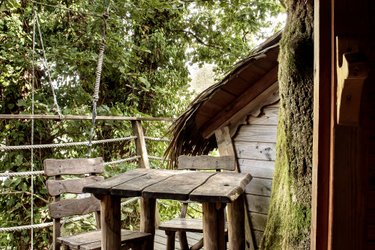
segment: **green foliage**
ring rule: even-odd
[[[52,92],[47,72],[48,67],[52,80],[52,84],[63,114],[90,115],[94,88],[99,47],[105,30],[105,53],[98,106],[98,115],[177,117],[184,109],[191,98],[188,89],[188,63],[216,63],[218,73],[223,73],[236,61],[247,55],[254,44],[254,37],[261,37],[261,27],[270,25],[269,20],[278,14],[281,8],[276,0],[258,1],[202,1],[154,0],[70,1],[51,0],[38,4],[30,0],[5,0],[0,2],[0,114],[32,114],[32,103],[36,114],[56,114]],[[31,223],[30,200],[34,201],[34,223],[50,222],[46,205],[49,199],[46,193],[44,176],[36,176],[34,180],[34,189],[31,193],[31,177],[11,177],[0,181],[0,208],[8,212],[0,214],[0,227],[27,225]],[[0,146],[61,143],[88,140],[92,121],[49,121],[35,120],[33,134],[31,121],[21,120],[0,120]],[[42,170],[42,161],[47,158],[87,157],[87,147],[68,147],[0,152],[0,172],[18,172],[31,170],[31,158],[34,170]],[[135,143],[126,141],[93,146],[92,156],[102,156],[106,162],[135,155]],[[132,134],[130,122],[108,121],[97,121],[94,139],[104,139],[126,137]],[[30,242],[30,232],[26,230],[12,233],[0,233],[0,247],[7,246],[19,249],[28,249]],[[147,137],[166,137],[166,131],[169,124],[164,122],[143,123]],[[44,249],[50,240],[51,228],[35,230],[35,248]],[[134,227],[138,208],[134,205],[124,208],[123,227]],[[126,171],[137,166],[133,162],[106,166],[106,177]],[[165,142],[148,141],[147,148],[150,156],[162,156],[166,146]],[[85,222],[67,224],[65,230],[74,232],[90,228],[92,220],[88,218]],[[177,205],[169,204],[164,211],[171,216],[178,211]],[[160,161],[152,160],[151,165],[155,168],[161,167]],[[103,14],[108,7],[110,16],[104,21]],[[41,34],[36,24],[36,18],[40,26]],[[42,40],[46,50],[42,50]]]

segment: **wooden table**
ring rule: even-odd
[[[84,187],[83,191],[92,193],[101,200],[102,249],[113,250],[120,249],[120,199],[126,197],[141,197],[141,231],[155,234],[155,215],[156,199],[189,200],[199,202],[203,204],[203,213],[204,245],[206,250],[219,250],[224,249],[225,244],[224,229],[224,209],[227,203],[229,216],[228,227],[229,241],[231,245],[231,249],[245,249],[244,208],[242,195],[246,186],[251,181],[251,176],[248,174],[229,172],[214,172],[167,170],[137,169],[117,176],[95,184]],[[153,249],[153,238],[146,249]]]

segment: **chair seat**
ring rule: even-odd
[[[203,222],[201,219],[183,218],[174,218],[174,219],[164,222],[159,225],[159,229],[167,231],[183,231],[192,232],[203,233]],[[227,223],[225,226],[225,231],[227,231]]]
[[[72,249],[97,250],[101,249],[101,230],[92,231],[71,236],[57,238],[57,241],[64,245],[68,246]],[[122,245],[127,245],[131,246],[135,244],[138,245],[147,241],[151,239],[151,234],[147,233],[137,232],[126,230],[121,230],[121,239]]]

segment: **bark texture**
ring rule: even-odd
[[[313,124],[313,0],[308,0],[287,0],[288,17],[286,26],[280,43],[279,66],[279,72],[280,96],[281,102],[279,116],[276,163],[270,207],[267,224],[261,245],[261,249],[309,249],[310,243],[311,197],[312,169],[312,146]]]

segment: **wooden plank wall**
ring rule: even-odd
[[[274,164],[276,152],[275,148],[278,117],[278,103],[265,108],[259,117],[249,116],[245,125],[240,126],[237,133],[233,138],[239,166],[240,172],[252,174],[253,178],[246,190],[246,195],[248,202],[249,217],[251,218],[252,229],[256,240],[256,245],[259,245],[263,234],[266,223],[271,191],[274,168]]]

